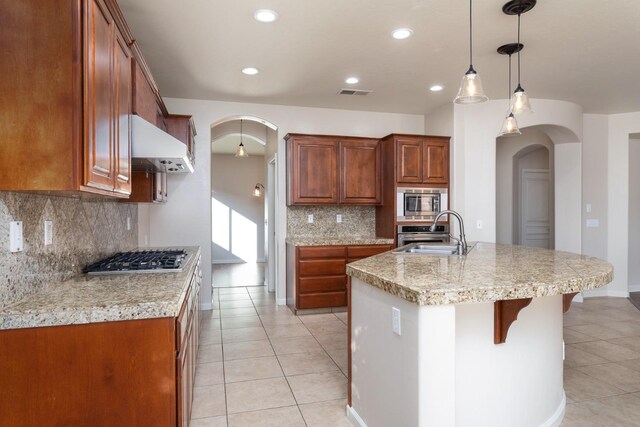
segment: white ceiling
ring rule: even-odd
[[[159,85],[162,96],[422,114],[453,100],[461,77],[468,68],[468,0],[288,0],[188,0],[119,0],[120,4]],[[592,113],[616,113],[640,110],[640,87],[636,82],[640,69],[640,0],[540,0],[534,9],[522,16],[522,84],[531,97],[572,101]],[[482,78],[487,94],[492,99],[506,98],[507,58],[496,53],[497,46],[516,41],[517,17],[502,14],[503,0],[474,1],[474,66]],[[279,12],[279,19],[270,25],[253,20],[253,12],[264,7]],[[366,97],[337,95],[337,91],[345,86],[375,91]],[[391,39],[390,32],[400,26],[414,29],[413,37],[405,40]],[[245,76],[240,70],[248,66],[257,67],[262,72],[255,76]],[[353,86],[345,85],[344,78],[358,75],[360,83]],[[436,83],[446,87],[442,92],[432,93],[427,88]]]

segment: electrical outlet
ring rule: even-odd
[[[588,203],[585,208],[586,212],[587,213],[591,213],[592,211],[592,204]]]
[[[342,215],[338,214],[336,216],[336,223],[342,223]]]
[[[481,220],[477,220],[476,224],[476,228],[478,229],[482,229],[483,227],[483,221]]]
[[[400,336],[401,334],[401,313],[399,309],[395,307],[392,307],[392,329],[394,333]]]
[[[23,251],[23,225],[22,221],[10,221],[10,252],[14,253]]]
[[[313,223],[314,221],[314,216],[313,214],[309,214],[307,219],[308,223]]]
[[[48,220],[44,220],[44,244],[45,246],[52,245],[53,243],[53,226],[52,221]]]
[[[128,231],[131,230],[131,217],[127,216],[126,223],[126,228]]]

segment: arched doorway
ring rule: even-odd
[[[499,137],[496,141],[496,242],[501,243],[541,247],[551,249],[555,247],[554,223],[554,167],[553,142],[544,132],[535,128],[523,129],[523,134],[518,137]]]
[[[269,146],[277,141],[277,127],[265,120],[250,116],[232,116],[211,124],[211,209],[212,281],[214,287],[251,286],[267,285],[270,291],[275,290],[276,275],[275,259],[277,253],[275,240],[276,195],[274,181],[268,177],[275,176],[275,163]],[[249,156],[244,158],[234,156],[241,140]]]

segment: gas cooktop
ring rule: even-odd
[[[184,249],[168,249],[166,250],[150,250],[126,252],[120,252],[106,258],[84,267],[83,272],[90,275],[109,274],[161,273],[170,273],[181,272],[186,263],[187,253]]]

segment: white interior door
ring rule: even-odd
[[[521,215],[520,226],[520,244],[527,246],[545,248],[551,248],[551,222],[549,201],[550,179],[548,169],[523,169],[521,174],[520,211]]]
[[[269,292],[275,292],[277,256],[276,245],[276,206],[277,202],[276,181],[276,155],[269,161],[267,171],[267,187],[265,193],[267,200],[267,218],[265,230],[266,230],[267,257],[267,261],[265,274],[265,278]]]

